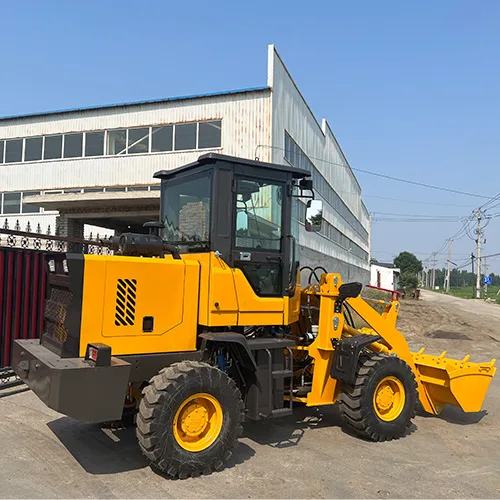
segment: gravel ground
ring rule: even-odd
[[[465,414],[456,408],[446,408],[440,417],[416,417],[410,436],[396,441],[378,444],[360,440],[341,428],[335,406],[318,409],[299,407],[292,418],[247,425],[241,443],[227,469],[207,477],[172,481],[155,474],[140,455],[132,429],[111,431],[95,425],[80,424],[45,407],[32,392],[4,391],[0,398],[0,497],[9,498],[343,498],[500,498],[500,383],[497,377],[492,383],[482,411],[476,414]],[[500,355],[500,306],[448,297],[425,291],[420,301],[403,301],[399,326],[413,347],[427,346],[427,352],[448,351],[449,355],[460,357],[471,352],[471,361],[487,361]]]

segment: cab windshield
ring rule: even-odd
[[[180,246],[182,252],[207,251],[210,245],[210,216],[211,194],[211,176],[206,173],[202,176],[183,181],[172,181],[164,183],[162,187],[162,209],[164,228],[164,238],[168,243]]]

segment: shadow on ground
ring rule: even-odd
[[[137,443],[134,428],[111,429],[103,428],[98,424],[82,424],[68,417],[62,417],[47,424],[50,429],[84,469],[90,474],[110,474],[139,469],[147,466],[148,462],[142,455]]]
[[[294,415],[286,418],[256,422],[249,422],[245,425],[244,436],[258,444],[270,446],[276,448],[284,448],[296,446],[299,444],[306,430],[311,429],[316,429],[328,427],[340,427],[342,432],[356,439],[360,439],[367,442],[373,442],[360,436],[351,428],[343,424],[337,405],[332,406],[314,407],[299,406],[295,408]],[[406,435],[413,434],[417,429],[416,423],[411,423]]]
[[[98,424],[82,424],[68,417],[62,417],[47,424],[50,429],[86,472],[93,474],[112,474],[141,469],[149,466],[148,462],[142,454],[137,443],[134,427],[123,428],[105,428]],[[243,463],[255,454],[254,450],[244,443],[240,443],[227,463],[225,468],[231,468]]]
[[[306,429],[310,429],[328,427],[342,427],[342,423],[337,406],[327,406],[319,408],[314,408],[303,406],[297,406],[294,410],[293,416],[278,419],[255,422],[250,421],[245,425],[244,436],[253,441],[259,444],[279,448],[285,448],[298,445],[304,434]]]
[[[488,413],[487,410],[483,410],[476,412],[467,413],[458,407],[448,405],[442,410],[440,414],[436,416],[421,410],[417,413],[420,417],[429,418],[438,418],[451,424],[466,425],[476,424],[482,420]]]

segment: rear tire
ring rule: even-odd
[[[137,417],[137,436],[141,450],[154,467],[172,478],[180,478],[195,477],[201,474],[209,474],[215,470],[221,470],[237,445],[241,433],[244,420],[244,404],[239,390],[233,380],[220,370],[205,363],[190,361],[186,361],[169,366],[161,370],[144,390]]]
[[[344,384],[343,390],[338,399],[340,413],[346,425],[362,437],[375,441],[385,441],[399,438],[407,434],[412,420],[416,416],[417,386],[413,372],[407,364],[398,357],[380,354],[361,358],[356,380],[354,385]]]

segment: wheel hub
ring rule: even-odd
[[[181,429],[186,435],[192,437],[202,435],[208,424],[208,413],[207,409],[198,403],[192,402],[187,405],[181,412]]]
[[[374,393],[373,401],[375,412],[380,419],[386,421],[392,421],[398,418],[403,410],[405,403],[405,390],[401,381],[397,378],[393,376],[389,376],[383,378],[378,384]]]
[[[187,451],[196,452],[202,451],[206,449],[215,442],[221,432],[223,420],[223,412],[222,407],[215,397],[206,393],[199,393],[191,396],[184,400],[178,409],[174,418],[173,425],[174,436],[178,444]]]
[[[387,410],[393,405],[394,401],[394,392],[389,385],[384,385],[386,386],[381,387],[377,394],[376,399],[376,403],[378,407],[382,410]]]

